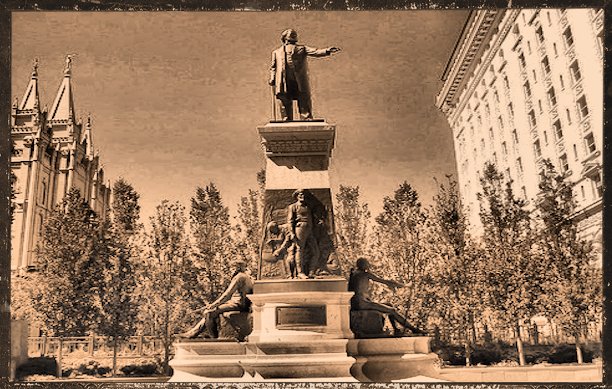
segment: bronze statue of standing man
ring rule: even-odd
[[[291,29],[286,29],[281,35],[282,46],[272,52],[272,63],[270,67],[270,74],[269,85],[274,86],[274,92],[281,116],[282,121],[293,121],[293,100],[297,100],[301,119],[310,121],[313,117],[312,113],[310,89],[308,80],[307,65],[307,56],[321,57],[328,56],[341,50],[336,47],[331,47],[324,49],[319,49],[297,44],[298,39],[296,30]]]

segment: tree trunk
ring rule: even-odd
[[[575,337],[575,344],[577,356],[577,360],[578,364],[583,364],[583,358],[582,347],[580,342],[580,338],[578,334],[576,334]]]
[[[517,349],[519,357],[519,362],[520,366],[524,366],[526,364],[525,359],[523,344],[520,333],[520,324],[518,321],[515,325],[515,334]]]
[[[114,377],[116,376],[117,362],[117,346],[118,348],[117,335],[113,336],[113,359],[112,372],[112,376]]]
[[[465,362],[467,367],[471,366],[471,345],[469,339],[466,339],[465,344],[464,342],[465,356]]]

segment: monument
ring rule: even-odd
[[[281,34],[283,46],[273,52],[269,84],[273,86],[280,118],[257,128],[266,158],[266,172],[262,240],[256,280],[250,295],[252,330],[244,342],[217,340],[180,340],[175,343],[176,354],[171,363],[175,373],[172,381],[255,380],[389,381],[419,375],[436,375],[432,363],[438,358],[429,351],[429,337],[390,337],[382,333],[368,339],[356,339],[351,327],[351,299],[354,293],[348,289],[348,281],[342,276],[335,253],[332,195],[329,176],[330,160],[335,141],[336,125],[313,117],[306,64],[306,56],[322,57],[338,52],[339,48],[316,49],[297,44],[297,32],[290,29]],[[301,120],[293,120],[293,103],[296,99]]]

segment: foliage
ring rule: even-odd
[[[238,206],[238,217],[239,223],[235,229],[237,235],[236,240],[236,247],[241,251],[241,255],[250,259],[249,263],[250,269],[256,269],[258,258],[260,254],[260,248],[262,237],[262,204],[260,192],[249,189],[248,196],[242,197]]]
[[[197,260],[197,265],[200,270],[199,275],[199,283],[208,287],[204,290],[206,301],[212,301],[221,293],[231,278],[231,268],[228,260],[233,244],[228,208],[224,206],[219,191],[213,183],[211,183],[204,188],[197,186],[195,195],[191,200],[190,218],[192,235],[194,239],[194,255]]]
[[[550,161],[544,161],[544,168],[541,172],[539,185],[540,193],[536,206],[540,218],[538,246],[541,261],[547,263],[547,272],[550,276],[545,283],[547,300],[546,309],[548,314],[563,330],[567,335],[575,337],[577,342],[589,322],[596,321],[601,309],[601,281],[599,269],[593,265],[592,246],[578,236],[577,226],[572,217],[576,208],[573,196],[572,185],[556,172]]]
[[[99,272],[105,266],[101,254],[104,250],[100,237],[101,227],[98,217],[95,213],[81,197],[79,191],[73,188],[67,194],[64,199],[50,214],[45,222],[38,250],[40,277],[45,281],[38,285],[34,298],[44,322],[48,335],[63,336],[81,336],[96,328],[100,314],[101,306],[98,293],[103,285]]]
[[[448,176],[446,184],[438,183],[438,192],[434,199],[434,203],[429,214],[429,245],[430,249],[432,290],[436,298],[432,306],[433,310],[438,314],[438,322],[445,329],[453,334],[453,338],[462,340],[465,351],[466,363],[470,365],[471,351],[476,340],[475,320],[481,315],[483,308],[482,294],[484,293],[483,256],[482,250],[472,241],[468,233],[468,224],[457,187],[457,183]]]
[[[512,189],[511,182],[503,182],[503,176],[493,164],[486,163],[481,181],[483,192],[478,194],[481,204],[480,215],[483,226],[483,238],[487,252],[485,271],[488,289],[487,304],[505,327],[514,329],[521,363],[525,364],[519,328],[521,322],[533,316],[540,308],[540,298],[543,294],[542,282],[545,272],[541,264],[531,256],[532,234],[529,212],[526,208],[525,200],[516,198]]]
[[[156,209],[156,214],[151,217],[151,230],[147,237],[147,247],[142,259],[142,265],[139,269],[139,276],[140,320],[143,324],[143,332],[161,337],[164,348],[164,369],[168,372],[168,365],[174,334],[184,329],[189,324],[186,320],[193,319],[193,315],[188,314],[194,309],[202,305],[194,295],[199,288],[195,279],[197,269],[190,258],[188,240],[185,230],[186,221],[184,207],[177,202],[173,203],[164,200]]]
[[[334,215],[334,219],[336,238],[336,251],[341,267],[345,276],[348,276],[349,271],[354,265],[357,258],[369,256],[369,236],[368,232],[369,228],[371,215],[367,203],[360,203],[360,194],[358,186],[354,187],[339,185],[339,191],[336,195],[336,205]]]
[[[382,290],[380,297],[381,301],[387,301],[397,308],[417,327],[426,323],[431,301],[427,286],[430,282],[427,266],[426,243],[424,233],[427,217],[421,205],[417,192],[405,181],[394,192],[393,197],[386,196],[383,201],[383,211],[375,218],[376,224],[374,231],[374,249],[376,269],[386,278],[398,280],[406,285],[403,289],[391,292],[387,289]]]
[[[135,333],[137,313],[137,303],[135,299],[136,279],[134,262],[138,259],[138,249],[135,240],[140,228],[138,221],[140,207],[138,203],[139,196],[132,186],[123,179],[119,179],[113,186],[114,195],[112,205],[113,221],[107,221],[104,230],[106,265],[102,272],[104,282],[104,286],[100,291],[102,310],[99,331],[100,335],[108,335],[113,337],[113,373],[116,373],[116,353],[118,342]]]

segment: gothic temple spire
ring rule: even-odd
[[[40,105],[40,101],[38,83],[38,59],[35,59],[33,65],[33,69],[31,74],[31,78],[23,96],[21,102],[18,106],[20,110],[31,110],[38,109]]]
[[[50,115],[50,120],[67,120],[74,121],[75,117],[75,114],[71,82],[72,66],[72,55],[67,55],[64,70],[64,77],[58,91],[51,108]]]

